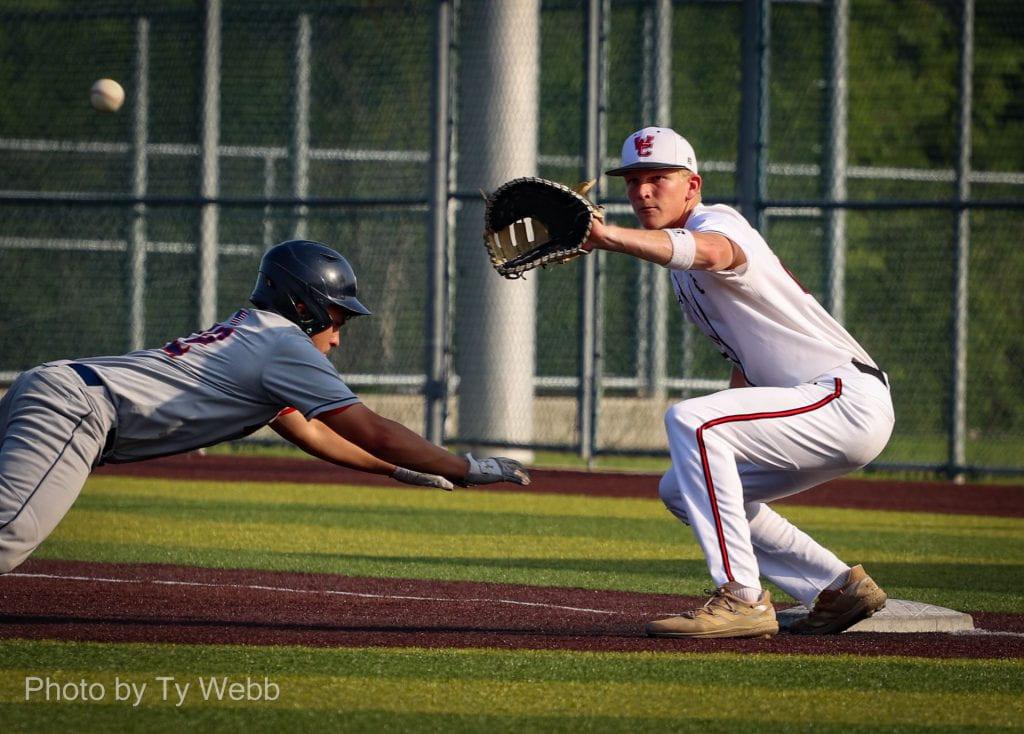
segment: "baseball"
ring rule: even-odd
[[[93,85],[90,92],[90,100],[93,107],[97,110],[103,112],[115,112],[122,106],[125,96],[124,90],[119,83],[111,79],[104,78],[96,81]]]

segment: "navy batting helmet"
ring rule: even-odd
[[[357,279],[352,267],[342,255],[322,243],[305,240],[291,240],[280,243],[268,250],[262,258],[256,283],[249,300],[258,308],[275,312],[296,324],[309,336],[330,327],[333,321],[328,311],[328,305],[335,305],[354,315],[368,315],[372,313],[357,298]]]

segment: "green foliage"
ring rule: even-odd
[[[954,22],[939,3],[876,0],[851,4],[850,71],[851,77],[850,100],[850,163],[857,165],[885,165],[946,168],[952,163],[956,129],[949,122],[955,119],[957,59],[957,37]]]
[[[324,2],[233,0],[224,3],[221,40],[220,121],[220,193],[226,197],[293,196],[292,130],[296,110],[294,57],[299,13],[307,14],[311,26],[310,127],[309,196],[426,198],[430,183],[434,2],[426,0]],[[203,6],[189,0],[140,3],[130,0],[0,2],[0,84],[9,103],[0,107],[0,139],[102,145],[93,151],[0,149],[5,191],[129,193],[133,190],[134,63],[140,14],[149,19],[148,142],[166,147],[148,157],[147,195],[196,197],[201,189]],[[960,4],[944,0],[855,0],[850,3],[848,106],[849,199],[950,200],[955,189],[947,174],[928,180],[866,172],[864,166],[951,171],[957,142]],[[898,438],[929,438],[949,429],[954,221],[950,210],[864,211],[847,213],[846,321],[852,332],[893,376]],[[130,208],[28,207],[0,200],[0,236],[35,242],[0,247],[0,309],[11,316],[0,329],[0,372],[21,370],[43,360],[127,348],[127,248],[82,253],[65,247],[75,239],[126,243],[133,216]],[[1014,388],[1024,351],[1019,292],[1024,275],[1020,210],[975,210],[971,219],[968,422],[978,447],[970,461],[1019,465],[1022,452],[995,450],[1024,436],[1024,400]],[[422,368],[428,220],[422,211],[314,206],[306,234],[335,243],[355,260],[378,318],[358,325],[362,352],[345,357],[344,367],[357,372],[420,373]],[[697,146],[709,201],[734,198],[741,97],[742,3],[673,2],[670,120]],[[829,3],[772,4],[767,186],[770,199],[814,199],[822,194],[822,177],[814,173],[829,145],[825,122]],[[971,166],[985,172],[1024,172],[1024,2],[977,0],[975,17]],[[572,184],[579,178],[585,138],[585,4],[566,0],[541,3],[539,154],[542,174]],[[146,239],[171,245],[147,259],[145,344],[154,345],[207,324],[196,324],[198,209],[151,206],[146,213]],[[618,0],[610,4],[605,155],[616,159],[627,133],[652,122],[651,11],[648,3]],[[217,297],[225,315],[245,301],[259,249],[294,233],[295,215],[289,208],[223,207],[220,213],[221,256]],[[579,268],[572,265],[538,273],[537,374],[571,376],[579,372]],[[637,355],[647,323],[636,264],[609,255],[605,269],[603,358],[605,375],[634,377],[644,362]],[[821,217],[771,218],[766,235],[800,280],[821,297],[828,267]],[[728,366],[702,338],[683,326],[669,294],[668,375],[724,378]],[[101,75],[123,80],[129,100],[117,115],[98,114],[88,106],[87,89]],[[1020,184],[975,181],[970,193],[978,198],[1021,198]],[[464,124],[471,104],[455,84],[456,121]],[[603,200],[625,200],[621,180],[609,178]],[[366,151],[395,151],[403,160],[365,161]],[[472,155],[456,137],[455,185],[459,189],[459,163]],[[507,110],[496,124],[516,125],[519,110]],[[479,242],[462,234],[457,258]],[[456,261],[454,291],[468,293]],[[461,23],[461,41],[475,32]],[[456,327],[456,350],[466,346]],[[453,78],[469,71],[455,63]]]

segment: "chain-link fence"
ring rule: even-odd
[[[442,442],[576,450],[584,455],[665,452],[661,415],[672,401],[725,386],[729,365],[679,317],[663,269],[603,253],[508,284],[490,271],[481,241],[483,191],[516,176],[535,174],[573,184],[613,165],[626,135],[646,124],[673,125],[694,144],[700,159],[706,201],[732,203],[760,226],[781,258],[890,373],[897,413],[897,431],[878,465],[1024,472],[1024,402],[1015,386],[1024,358],[1024,247],[1024,46],[1024,6],[1011,0],[672,1],[668,0],[363,1],[0,2],[0,68],[7,101],[0,112],[0,362],[0,382],[41,361],[156,346],[224,317],[246,302],[260,254],[276,241],[300,235],[328,242],[352,259],[373,318],[354,321],[334,361],[370,406]],[[116,115],[89,108],[88,88],[99,76],[121,80],[128,100]],[[602,177],[596,193],[614,222],[633,223],[620,180]]]

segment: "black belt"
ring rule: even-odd
[[[888,388],[888,383],[885,375],[883,371],[877,368],[860,362],[856,360],[852,360],[852,363],[855,368],[863,373],[871,375],[877,378],[884,385]]]
[[[88,386],[98,387],[103,385],[103,384],[96,372],[92,368],[80,363],[71,362],[67,366],[77,373],[84,383]]]
[[[104,386],[97,373],[92,368],[80,363],[71,362],[67,366],[77,373],[86,386],[96,387],[100,387]],[[116,431],[112,428],[107,434],[104,445],[101,451],[99,459],[107,455],[113,448],[116,436]]]

